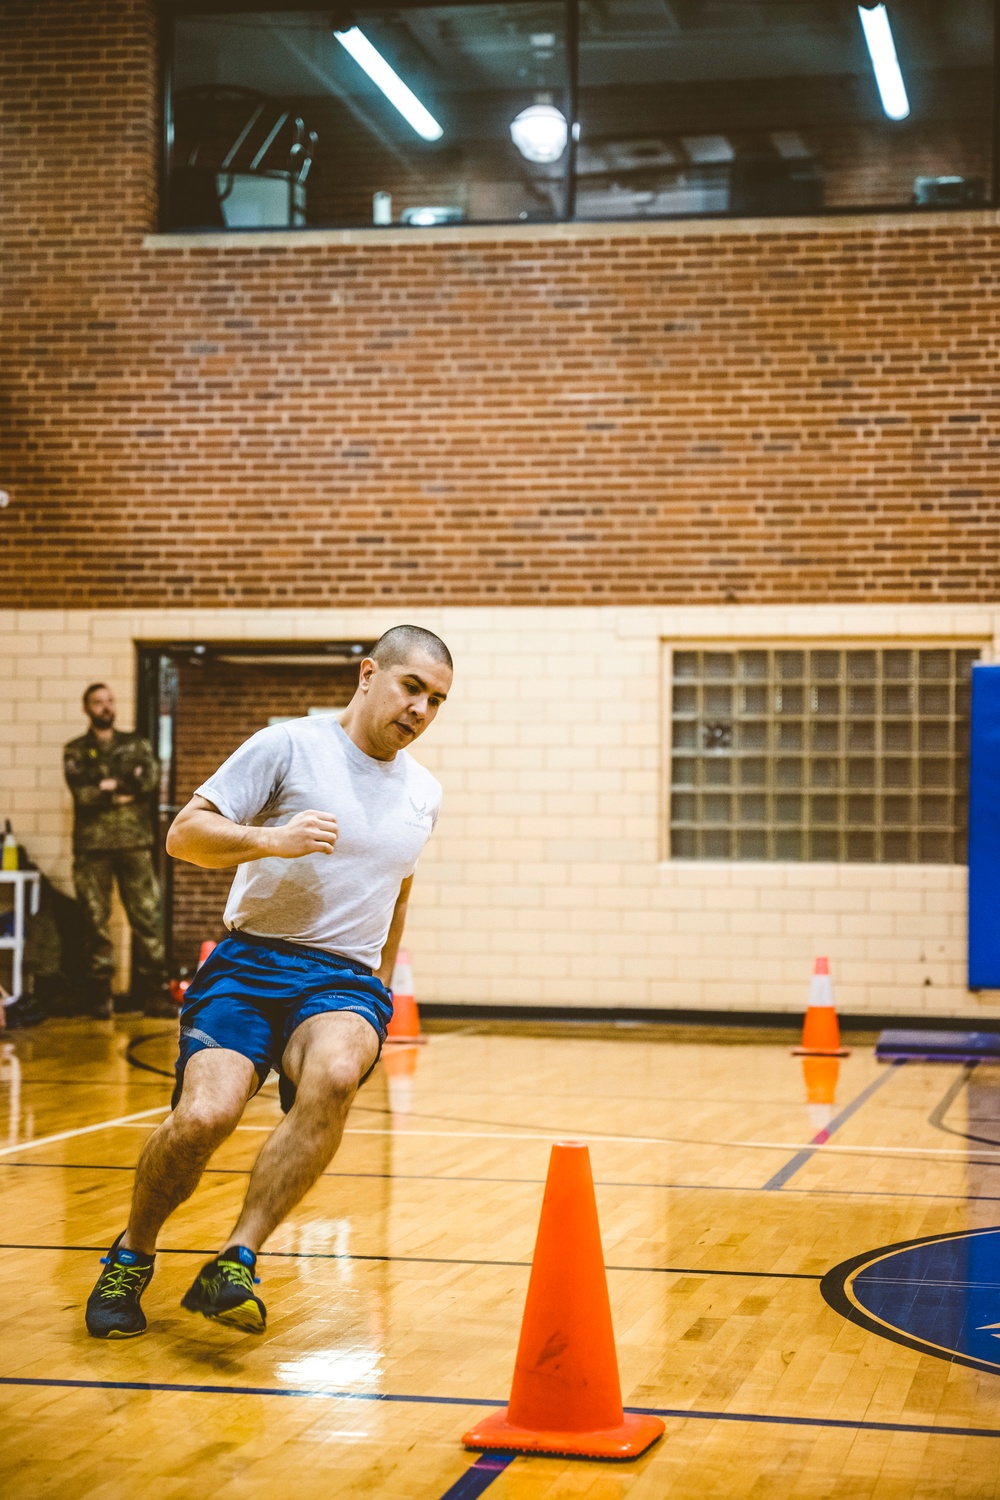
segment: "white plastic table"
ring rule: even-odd
[[[30,914],[34,916],[38,913],[40,896],[40,872],[36,870],[0,870],[0,885],[14,885],[14,932],[12,937],[0,937],[0,950],[12,950],[13,958],[12,995],[7,1003],[12,1003],[20,998],[22,986],[25,933],[25,901],[27,886],[31,885],[30,904]]]

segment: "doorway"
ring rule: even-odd
[[[224,937],[222,916],[234,871],[201,869],[167,857],[164,844],[171,820],[197,789],[240,744],[268,724],[313,713],[336,712],[347,706],[355,689],[360,661],[372,649],[373,641],[302,643],[197,642],[193,643],[138,643],[137,730],[150,739],[161,765],[156,850],[164,895],[164,920],[168,967],[171,975],[194,971],[202,941]]]

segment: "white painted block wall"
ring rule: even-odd
[[[970,994],[965,987],[965,870],[941,866],[673,863],[664,857],[669,721],[664,689],[671,645],[773,643],[973,642],[992,656],[1000,629],[1000,610],[942,607],[527,608],[407,610],[404,618],[439,631],[452,648],[457,664],[455,691],[416,753],[445,785],[445,805],[437,832],[421,862],[408,935],[421,999],[463,1003],[801,1011],[815,953],[829,954],[841,1011],[999,1018],[1000,993]],[[89,680],[108,679],[118,692],[121,724],[132,724],[136,640],[369,638],[400,619],[396,611],[378,610],[293,610],[33,611],[0,613],[0,699],[9,709],[0,725],[0,816],[10,816],[34,859],[66,889],[71,887],[71,803],[61,778],[61,746],[84,728],[79,695]]]

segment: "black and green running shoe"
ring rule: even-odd
[[[139,1301],[153,1275],[155,1257],[120,1247],[121,1234],[101,1262],[105,1268],[88,1300],[86,1308],[86,1326],[91,1336],[103,1339],[121,1339],[134,1337],[146,1332],[147,1322]]]
[[[266,1324],[266,1308],[261,1299],[254,1294],[253,1288],[259,1281],[253,1274],[257,1256],[245,1246],[233,1246],[202,1268],[181,1304],[186,1310],[246,1331],[263,1332]]]

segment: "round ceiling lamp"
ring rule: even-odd
[[[551,104],[537,103],[522,110],[510,124],[510,134],[514,144],[522,156],[530,162],[541,164],[553,164],[560,159],[566,148],[568,137],[567,120],[560,110]]]

